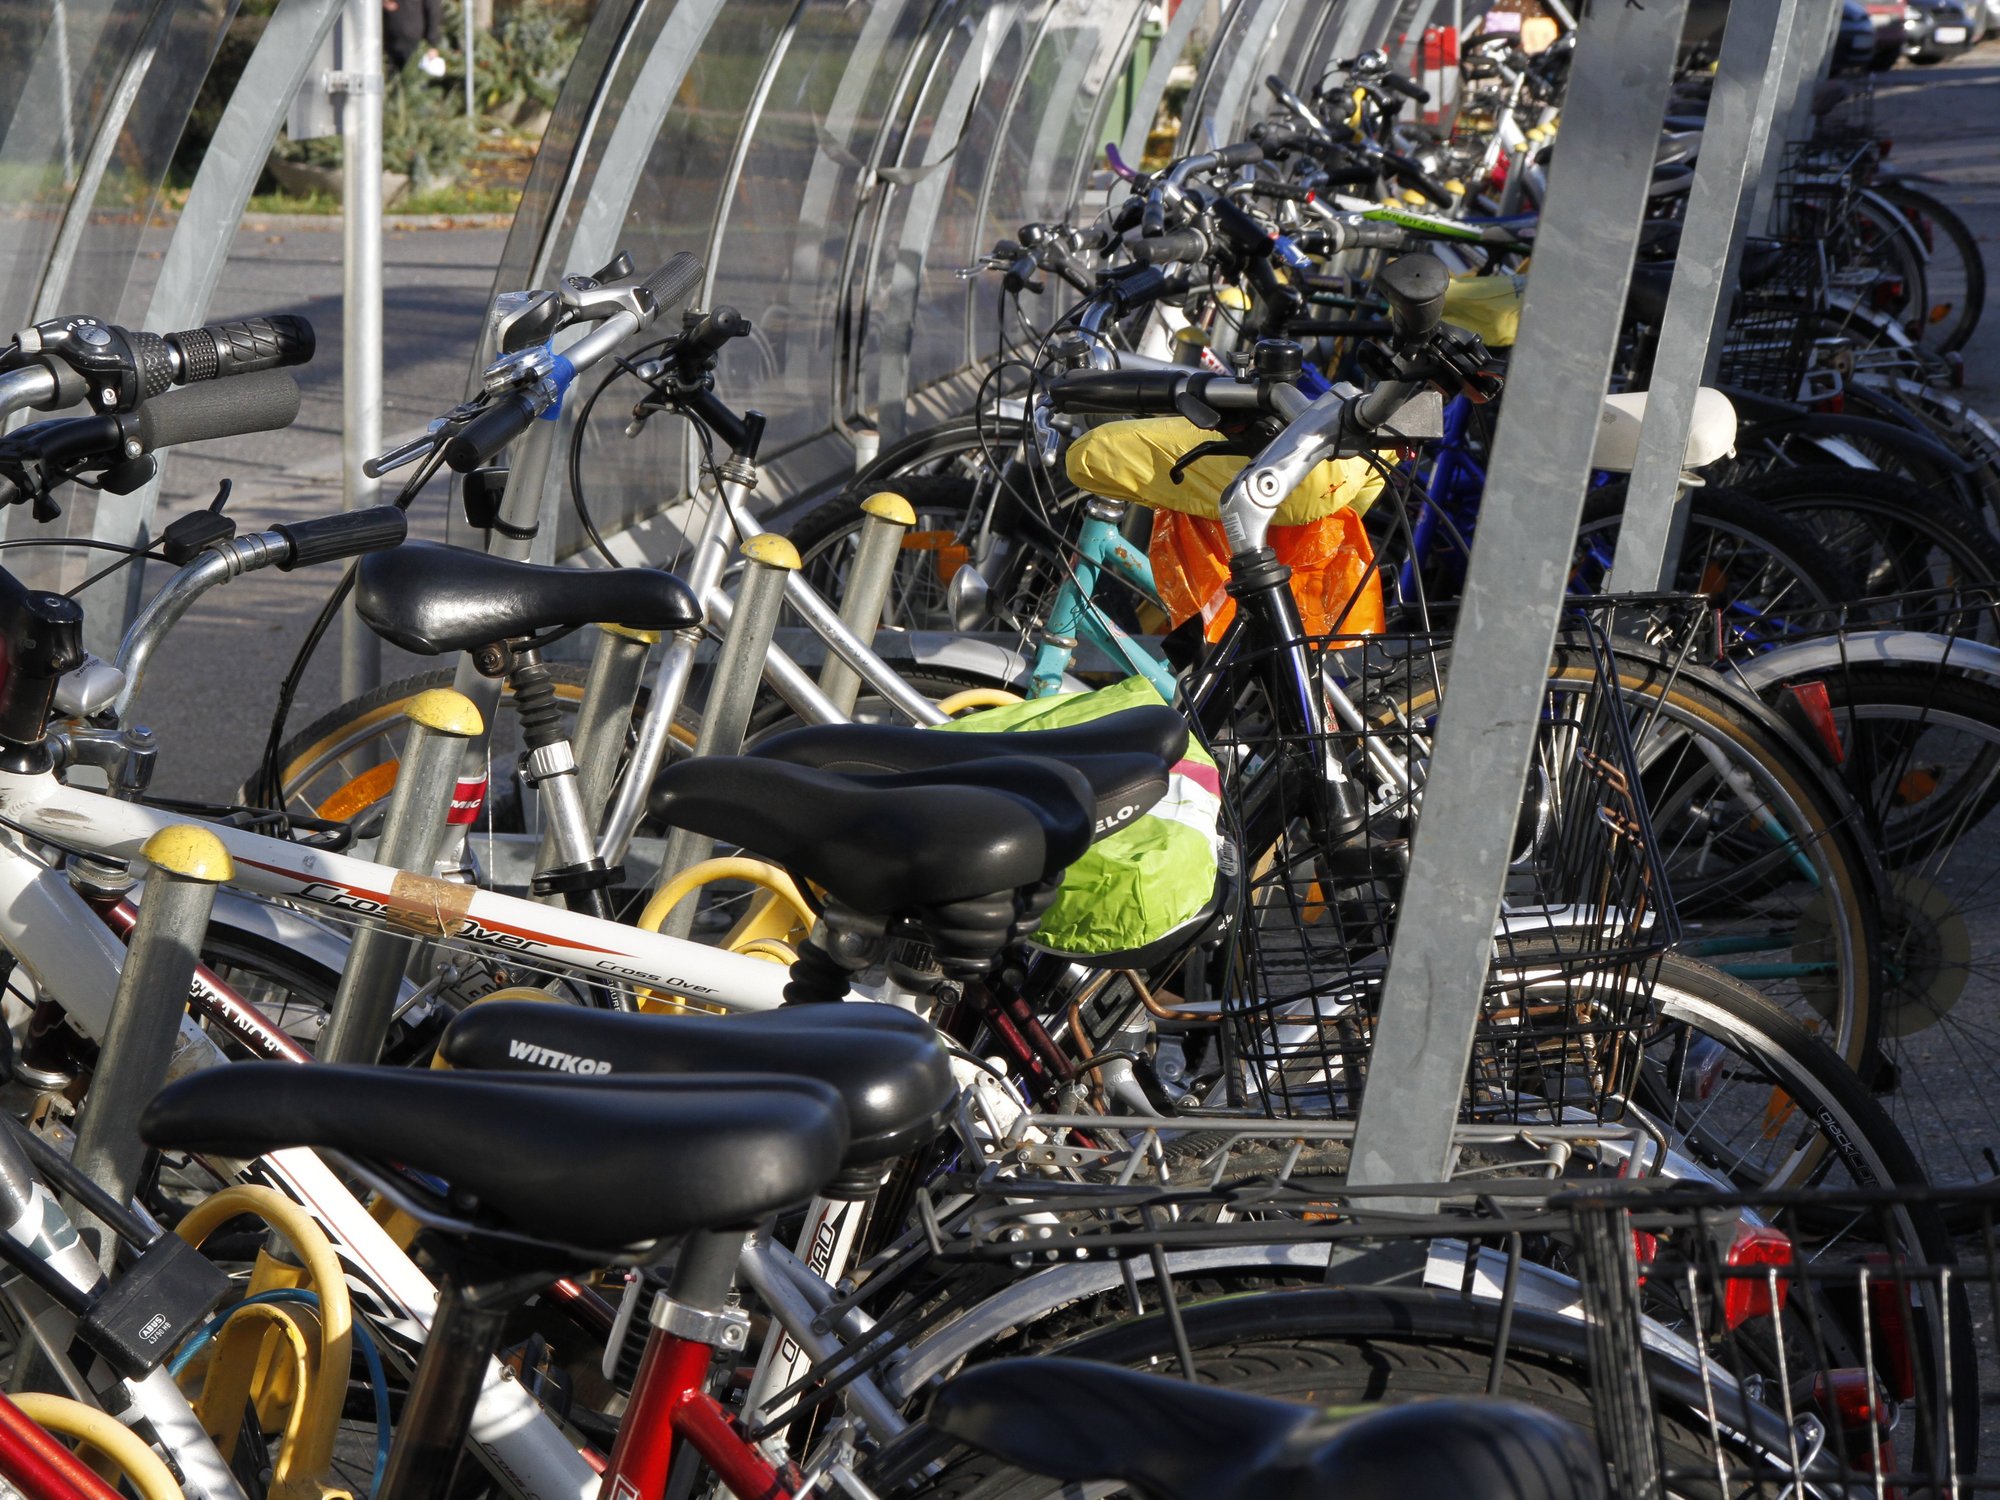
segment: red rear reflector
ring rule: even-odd
[[[1828,688],[1824,682],[1816,681],[1790,685],[1789,690],[1803,711],[1836,766],[1845,764],[1845,754],[1831,706]]]
[[[1730,1269],[1761,1274],[1729,1277],[1724,1297],[1724,1317],[1727,1328],[1735,1329],[1752,1317],[1773,1315],[1784,1307],[1790,1285],[1784,1276],[1771,1274],[1793,1265],[1793,1246],[1788,1236],[1772,1226],[1745,1226],[1740,1230],[1726,1257]]]

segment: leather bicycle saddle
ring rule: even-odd
[[[884,917],[1050,882],[1090,844],[1095,795],[1082,774],[1056,762],[1017,756],[896,775],[849,775],[756,757],[699,757],[672,764],[655,779],[649,810],[662,822],[743,847],[802,875],[861,913]]]
[[[1004,1359],[975,1366],[948,1383],[932,1402],[930,1426],[1030,1473],[1070,1483],[1122,1479],[1147,1500],[1402,1500],[1434,1496],[1478,1496],[1488,1500],[1595,1500],[1605,1494],[1603,1461],[1579,1429],[1553,1415],[1518,1403],[1490,1399],[1430,1401],[1371,1410],[1346,1422],[1331,1421],[1316,1408],[1078,1359]]]
[[[811,1079],[833,1088],[845,1102],[850,1136],[841,1164],[844,1176],[903,1155],[931,1138],[946,1120],[958,1095],[946,1052],[929,1021],[894,1006],[862,1002],[799,1006],[729,1017],[629,1014],[544,1003],[495,1000],[470,1006],[453,1021],[440,1043],[439,1055],[454,1068],[506,1070],[547,1069],[605,1077],[766,1073]]]
[[[759,758],[850,774],[899,773],[972,765],[1004,757],[1028,756],[1059,762],[1079,772],[1089,784],[1095,801],[1094,829],[1097,836],[1117,829],[1156,804],[1167,792],[1169,772],[1185,755],[1190,731],[1180,714],[1164,706],[1131,708],[1087,723],[1066,728],[995,733],[959,732],[859,724],[808,727],[773,737],[749,752]]]
[[[653,568],[584,569],[532,565],[429,542],[407,541],[397,547],[367,554],[358,565],[355,594],[356,613],[381,637],[404,649],[421,654],[448,654],[534,634],[542,630],[602,623],[669,632],[700,623],[701,604],[678,576]]]
[[[372,1067],[246,1063],[204,1070],[171,1083],[154,1098],[140,1119],[140,1136],[155,1146],[250,1157],[298,1146],[332,1149],[372,1164],[397,1163],[451,1183],[450,1216],[537,1241],[609,1251],[696,1230],[750,1225],[805,1200],[838,1173],[847,1135],[845,1107],[835,1089],[809,1078],[753,1074],[584,1079],[542,1075],[412,1071]]]

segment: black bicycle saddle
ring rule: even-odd
[[[439,1055],[454,1068],[505,1070],[538,1069],[603,1076],[769,1073],[812,1079],[832,1087],[844,1101],[850,1130],[842,1171],[849,1172],[898,1157],[931,1138],[949,1115],[957,1093],[946,1052],[929,1021],[894,1006],[861,1002],[797,1006],[731,1017],[630,1014],[552,1004],[496,1000],[470,1006],[453,1021],[440,1043]]]
[[[702,610],[690,589],[674,574],[653,568],[586,569],[533,565],[430,542],[407,541],[397,547],[367,554],[357,567],[355,610],[374,632],[398,647],[421,654],[447,654],[529,636],[548,629],[603,623],[668,632],[700,623]]]
[[[1185,756],[1190,731],[1179,713],[1164,706],[1131,708],[1070,728],[985,733],[857,724],[814,726],[774,736],[751,751],[755,757],[850,774],[902,773],[972,765],[998,758],[1027,756],[1060,762],[1079,772],[1089,784],[1095,801],[1094,829],[1098,836],[1116,830],[1157,803],[1167,792],[1169,773]]]
[[[331,1148],[369,1164],[399,1164],[449,1181],[454,1216],[540,1242],[612,1250],[697,1230],[750,1225],[805,1200],[838,1174],[846,1144],[846,1111],[837,1090],[808,1077],[750,1074],[598,1079],[346,1066],[247,1063],[203,1070],[168,1085],[147,1105],[139,1132],[150,1145],[248,1158],[287,1147]]]
[[[1402,1500],[1436,1496],[1478,1496],[1485,1500],[1596,1500],[1605,1494],[1603,1462],[1578,1428],[1536,1408],[1500,1400],[1438,1400],[1385,1408],[1339,1423],[1312,1407],[1077,1359],[1004,1359],[972,1367],[939,1390],[929,1414],[931,1427],[1028,1472],[1068,1483],[1121,1479],[1149,1500]]]
[[[1057,762],[1018,756],[895,775],[850,775],[758,757],[697,757],[671,764],[656,779],[648,807],[657,820],[745,848],[807,878],[862,914],[885,917],[1050,883],[1089,846],[1095,797],[1084,776]]]

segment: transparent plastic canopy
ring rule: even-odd
[[[1002,318],[995,278],[961,273],[1022,223],[1096,212],[1104,191],[1107,141],[1136,161],[1177,65],[1193,72],[1181,145],[1233,139],[1264,105],[1262,77],[1273,70],[1301,83],[1317,77],[1334,48],[1410,27],[1427,0],[887,0],[600,0],[550,125],[494,278],[495,291],[542,285],[628,250],[643,266],[691,250],[709,267],[699,302],[737,306],[756,333],[728,350],[716,382],[724,399],[769,418],[760,505],[771,512],[840,486],[868,454],[974,405],[981,380],[1002,348],[1030,345],[1068,297],[1060,284]],[[9,329],[68,308],[108,309],[126,323],[164,329],[200,322],[267,149],[341,0],[279,0],[178,218],[163,212],[159,192],[174,148],[237,0],[33,0],[0,9],[0,315]],[[628,440],[629,394],[615,387],[585,424],[581,465],[598,527],[608,534],[671,510],[689,494],[696,470],[683,423],[658,419]],[[107,540],[126,540],[150,523],[150,490],[72,522]],[[579,544],[568,518],[557,551]]]

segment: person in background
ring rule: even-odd
[[[447,67],[439,48],[443,38],[442,0],[383,0],[383,48],[389,71],[400,72],[412,57],[418,57],[421,70],[431,78],[443,78]]]

